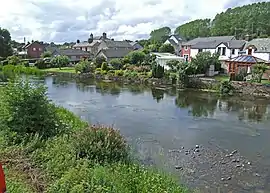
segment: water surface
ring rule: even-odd
[[[94,124],[100,123],[113,126],[120,129],[121,133],[127,138],[141,159],[146,163],[155,165],[162,169],[170,171],[190,187],[195,187],[204,192],[257,192],[270,192],[270,101],[264,98],[252,97],[242,97],[220,98],[217,94],[204,92],[152,89],[141,86],[121,85],[113,83],[95,82],[90,80],[81,82],[72,80],[54,77],[46,77],[45,82],[48,88],[48,95],[54,102],[69,109],[88,122]],[[200,155],[192,152],[197,144],[200,145]],[[234,150],[238,150],[235,158],[227,156]],[[181,170],[175,170],[176,165],[181,166]],[[236,163],[235,159],[240,159]],[[239,168],[237,164],[242,164]],[[187,149],[191,152],[186,153]]]

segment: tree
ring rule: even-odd
[[[58,69],[61,69],[61,67],[68,65],[70,61],[68,57],[63,55],[58,55],[60,56],[57,56],[51,59],[52,66],[53,65],[54,65],[60,68]]]
[[[42,58],[48,58],[52,57],[52,53],[49,51],[47,51],[43,53],[41,55]]]
[[[257,82],[260,83],[261,83],[262,77],[265,72],[268,68],[268,66],[264,64],[258,64],[254,65],[254,66],[252,70],[252,79]]]
[[[179,71],[180,67],[180,65],[181,65],[179,61],[175,60],[171,60],[167,62],[166,65],[169,66],[171,72],[177,73],[175,72]]]
[[[11,56],[13,51],[12,52],[11,41],[11,37],[9,31],[5,29],[0,28],[0,57],[5,57],[5,58],[9,56]]]
[[[141,65],[143,62],[146,56],[146,54],[142,51],[132,51],[134,52],[130,52],[127,56],[127,57],[129,60],[131,64],[137,65]]]
[[[156,29],[152,31],[151,30],[150,37],[150,41],[153,43],[159,42],[160,43],[164,43],[168,38],[171,34],[171,29],[168,27],[161,27],[163,28]]]
[[[159,48],[159,52],[172,53],[172,54],[175,53],[174,47],[170,44],[164,44]]]
[[[158,64],[154,65],[153,64],[152,71],[152,76],[155,78],[163,78],[165,73],[164,69],[165,68]]]
[[[199,20],[195,20],[182,25],[178,26],[175,31],[175,34],[178,34],[182,36],[188,40],[193,39],[199,37],[205,37],[210,36],[210,28],[211,20],[209,19],[197,19]]]
[[[198,74],[203,73],[201,74],[205,74],[208,69],[210,66],[211,65],[215,65],[219,64],[218,58],[217,55],[213,55],[209,52],[201,52],[197,54],[195,58],[192,58],[191,63],[191,65],[195,68],[195,72]]]

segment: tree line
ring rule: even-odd
[[[243,39],[247,34],[251,36],[251,38],[264,37],[270,37],[270,25],[269,21],[270,15],[270,2],[261,2],[228,9],[224,12],[219,13],[212,19],[209,18],[205,19],[199,19],[183,24],[179,26],[175,29],[174,33],[179,35],[187,40],[190,40],[198,37],[219,36],[235,36],[239,39]],[[173,32],[169,27],[165,26],[155,30],[151,31],[149,40],[142,40],[138,41],[141,45],[154,44],[158,42],[163,43]]]

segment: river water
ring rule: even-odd
[[[163,170],[169,171],[190,188],[196,188],[200,192],[270,192],[270,100],[256,97],[241,97],[219,98],[218,94],[194,91],[184,91],[153,89],[147,88],[143,86],[121,85],[113,83],[97,82],[86,80],[82,82],[56,77],[47,77],[44,81],[48,88],[48,96],[56,103],[67,108],[88,122],[94,124],[112,125],[120,130],[123,135],[127,138],[135,152],[143,163],[153,165]]]

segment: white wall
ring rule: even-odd
[[[171,68],[165,64],[168,64],[166,63],[172,60],[183,61],[185,60],[181,57],[173,58],[158,57],[156,59],[157,64],[159,64],[159,65],[164,67],[165,70],[169,70]]]
[[[261,59],[268,61],[270,61],[270,53],[259,53],[253,52],[256,50],[252,49],[252,56],[254,56]],[[248,49],[246,49],[245,52],[246,56],[248,53]]]

